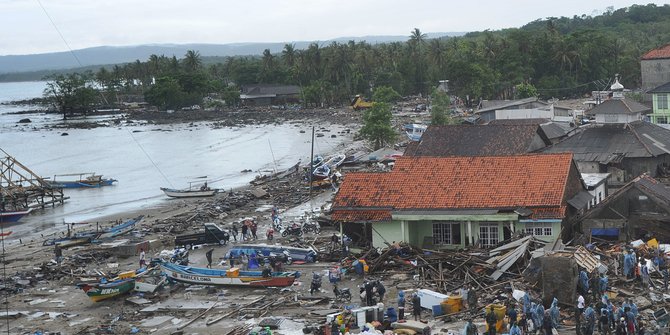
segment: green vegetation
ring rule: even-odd
[[[363,119],[363,126],[360,131],[361,136],[372,143],[375,151],[393,142],[396,137],[396,134],[391,123],[392,119],[391,107],[388,103],[378,102],[379,103],[374,103],[372,107],[364,110]]]
[[[282,53],[273,54],[268,50],[257,56],[228,57],[222,62],[207,65],[197,51],[189,51],[183,59],[153,55],[145,62],[139,61],[102,70],[96,75],[106,97],[111,101],[120,94],[145,96],[162,108],[192,105],[210,93],[230,95],[229,86],[261,83],[299,85],[302,89],[303,103],[308,106],[339,106],[347,104],[355,94],[375,92],[382,101],[392,98],[376,92],[387,86],[403,96],[414,94],[427,94],[438,81],[448,79],[452,95],[460,96],[470,107],[483,99],[509,99],[536,95],[542,98],[580,96],[590,91],[604,89],[617,72],[625,86],[633,88],[640,85],[640,56],[649,50],[670,42],[670,5],[659,6],[651,4],[609,11],[594,17],[584,15],[571,18],[551,18],[534,21],[521,28],[469,33],[462,37],[429,40],[417,27],[410,32],[408,41],[372,45],[365,42],[332,43],[328,45],[313,43],[303,50],[297,50],[293,44],[286,44]],[[158,84],[170,87],[152,88],[154,80]],[[229,105],[235,105],[237,101],[225,99]]]
[[[402,98],[400,94],[391,87],[387,86],[381,86],[383,87],[376,88],[374,92],[372,97],[372,101],[377,102],[393,103],[396,102]]]
[[[85,115],[93,108],[94,104],[98,103],[98,95],[96,89],[92,88],[93,82],[90,73],[82,74],[73,73],[75,74],[61,75],[63,74],[51,76],[44,92],[45,96],[49,97],[49,102],[55,106],[63,115],[66,120],[68,116],[81,115]]]
[[[450,111],[450,100],[449,95],[445,92],[436,89],[431,96],[431,125],[444,125],[453,124],[456,122],[451,118]]]

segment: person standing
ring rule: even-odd
[[[585,335],[593,335],[594,330],[595,326],[596,318],[595,312],[591,304],[586,308],[585,312],[584,310],[584,315],[586,323]]]
[[[384,299],[384,294],[385,296],[386,289],[382,282],[380,281],[376,281],[376,286],[377,292],[379,295],[379,302],[383,303]]]
[[[418,294],[414,293],[412,300],[412,304],[414,319],[416,321],[420,321],[421,311],[421,300]]]
[[[257,224],[254,222],[252,222],[250,228],[251,234],[251,238],[252,236],[253,240],[257,240]]]
[[[584,297],[580,294],[578,297],[577,302],[577,306],[575,314],[576,328],[576,333],[579,335],[581,331],[581,316],[583,315],[585,306],[585,301]]]
[[[398,317],[400,320],[404,320],[405,300],[405,295],[403,290],[399,290],[398,293],[398,299],[397,297],[398,303],[398,308],[399,312],[398,313]]]
[[[475,291],[474,287],[471,287],[468,291],[468,295],[467,302],[469,310],[476,309],[478,304],[478,299],[476,289]]]
[[[211,268],[212,262],[212,256],[214,249],[211,249],[206,252],[207,266],[207,268]]]
[[[469,318],[466,323],[465,328],[463,332],[464,335],[478,335],[478,331],[477,327],[473,322],[472,318]]]
[[[142,268],[146,266],[146,256],[145,252],[143,248],[140,249],[139,267]]]
[[[514,304],[510,304],[508,310],[506,311],[506,315],[507,315],[509,320],[509,324],[512,325],[516,324],[518,315]]]
[[[488,334],[491,335],[495,335],[496,331],[497,317],[494,311],[494,307],[492,306],[491,305],[489,313],[486,315],[485,320],[487,324],[488,328]]]
[[[244,225],[243,223],[241,231],[242,235],[242,240],[245,241],[247,240],[248,231],[248,227],[245,223]]]
[[[238,230],[237,225],[235,224],[233,224],[232,231],[232,235],[234,239],[235,242],[237,242]]]
[[[55,244],[55,248],[54,251],[55,255],[55,259],[58,265],[60,266],[62,261],[63,256],[62,255],[62,250],[60,246],[61,245]]]

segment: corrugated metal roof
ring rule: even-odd
[[[653,89],[648,91],[647,93],[670,93],[670,82],[668,82]]]
[[[605,114],[633,114],[640,113],[644,114],[653,110],[649,107],[639,103],[632,100],[622,99],[609,99],[596,106],[592,109],[584,113],[588,115]]]

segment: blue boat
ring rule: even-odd
[[[403,127],[410,141],[420,141],[421,137],[426,130],[427,129],[427,125],[421,124],[407,124],[403,126]]]
[[[241,244],[233,246],[224,256],[224,259],[237,258],[242,254],[249,255],[253,254],[260,255],[267,257],[271,254],[275,254],[279,255],[286,251],[288,251],[293,261],[299,263],[314,263],[317,259],[317,252],[312,248],[302,248],[279,245],[257,244]]]
[[[32,208],[27,210],[21,211],[4,211],[0,212],[0,223],[10,223],[17,222],[24,216],[28,214],[32,211]]]
[[[78,174],[55,175],[53,180],[48,181],[51,187],[56,188],[96,188],[104,186],[108,186],[113,185],[113,183],[118,181],[116,179],[108,178],[103,178],[102,175],[97,175],[94,173],[82,173]],[[74,176],[79,177],[73,180],[56,180],[60,177],[65,177],[68,176]]]
[[[103,233],[99,236],[97,240],[110,239],[127,233],[133,230],[136,224],[142,221],[144,216],[142,215],[137,217],[129,220],[123,223],[109,228],[103,231]]]

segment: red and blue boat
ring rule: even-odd
[[[17,222],[24,216],[29,214],[32,210],[32,209],[33,208],[22,211],[1,211],[0,214],[0,223],[12,223]]]

